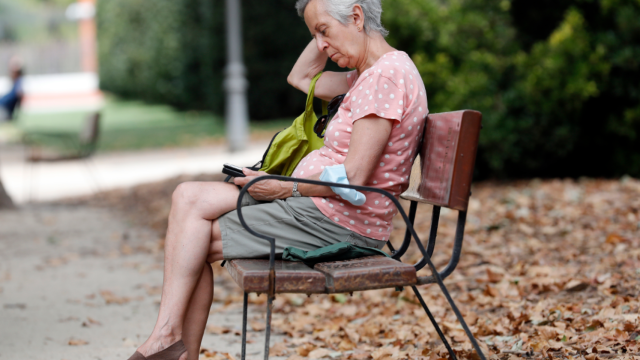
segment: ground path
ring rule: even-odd
[[[162,253],[157,233],[146,227],[134,224],[122,214],[112,210],[81,206],[39,204],[24,206],[18,211],[0,211],[0,359],[14,360],[47,359],[85,359],[122,360],[127,359],[152,328],[157,315],[162,279]],[[208,323],[212,332],[229,332],[218,336],[208,331],[203,342],[204,348],[237,354],[240,350],[240,336],[235,334],[241,329],[241,302],[226,304],[221,298],[228,300],[226,287],[234,286],[221,277],[216,283],[218,288]],[[264,331],[250,331],[249,339],[254,341],[248,346],[250,358],[260,358]],[[250,311],[257,325],[263,307],[256,307]]]
[[[17,204],[33,201],[50,201],[72,196],[88,195],[95,192],[133,186],[145,183],[162,180],[184,174],[198,174],[204,172],[213,173],[221,171],[224,163],[230,163],[248,167],[259,161],[268,145],[268,139],[251,142],[244,151],[230,153],[225,145],[188,148],[158,149],[129,152],[100,153],[87,160],[75,160],[37,163],[25,162],[24,148],[17,146],[5,146],[0,149],[0,177],[6,190]]]
[[[640,359],[640,335],[640,180],[624,177],[619,180],[537,180],[501,183],[476,183],[469,207],[464,249],[459,267],[446,282],[477,339],[502,360],[530,358]],[[161,281],[162,241],[172,191],[181,180],[220,180],[220,175],[186,176],[107,192],[85,198],[51,204],[24,205],[16,212],[0,212],[0,359],[126,359],[150,329],[155,319]],[[446,353],[410,290],[406,288],[401,292],[384,290],[326,296],[278,295],[274,309],[274,353],[290,359],[323,358],[390,360],[440,358]],[[241,293],[216,264],[216,291],[203,348],[238,353]],[[420,288],[423,296],[462,360],[474,358],[467,340],[436,286]],[[443,209],[434,261],[439,268],[446,263],[455,227],[456,212]],[[261,358],[262,336],[260,317],[262,307],[252,307],[249,359]],[[430,206],[421,204],[415,226],[420,237],[425,239],[429,229]],[[403,227],[395,218],[393,239],[402,239]],[[408,263],[419,260],[415,249],[407,251]],[[227,357],[202,355],[203,358],[220,360]]]

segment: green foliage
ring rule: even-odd
[[[224,107],[223,81],[226,55],[225,48],[224,0],[109,0],[98,2],[99,50],[101,88],[122,96],[169,104],[179,108],[206,109],[222,114]],[[248,92],[251,119],[260,119],[292,116],[304,111],[304,95],[287,84],[286,78],[295,60],[310,38],[306,27],[294,10],[295,0],[283,0],[271,1],[252,0],[243,2],[244,58],[250,85]]]
[[[482,176],[616,176],[624,174],[640,176],[640,23],[640,2],[633,0],[619,0],[543,1],[544,5],[524,0],[485,1],[481,0],[397,0],[385,9],[384,22],[391,31],[390,43],[411,54],[422,75],[429,94],[430,111],[439,112],[470,108],[482,111],[484,120],[478,167]]]
[[[383,22],[391,32],[389,39],[392,45],[410,54],[419,68],[429,94],[430,111],[439,112],[469,108],[481,111],[485,117],[477,168],[481,177],[576,176],[616,176],[624,174],[640,176],[640,17],[640,0],[477,0],[386,0],[384,4]],[[173,105],[179,108],[205,109],[221,114],[224,108],[223,77],[225,63],[224,4],[223,0],[105,0],[98,3],[99,47],[101,87],[122,96]],[[309,40],[308,30],[293,8],[295,0],[244,0],[243,5],[244,55],[249,83],[250,117],[257,119],[296,116],[304,109],[304,95],[287,84],[286,77],[297,57]]]
[[[222,32],[222,25],[219,21],[221,9],[220,4],[206,0],[159,1],[151,0],[111,0],[97,2],[101,88],[125,97],[165,103],[181,108],[194,108],[220,110],[222,106],[222,73],[213,69],[220,69],[224,65],[222,39],[212,34]]]

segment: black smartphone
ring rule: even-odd
[[[243,172],[242,168],[235,165],[229,164],[225,164],[224,163],[222,172],[227,175],[234,177],[244,177],[246,176]]]

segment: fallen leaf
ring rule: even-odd
[[[497,283],[501,281],[503,279],[504,275],[505,274],[494,272],[490,269],[488,268],[486,269],[487,275],[487,281],[491,283]]]
[[[207,325],[206,330],[209,333],[215,334],[217,335],[226,334],[231,332],[231,329],[228,328],[215,325]]]
[[[146,285],[145,288],[147,295],[151,296],[160,295],[162,294],[162,287],[161,285],[157,286],[150,286]]]
[[[374,360],[385,360],[396,359],[398,355],[399,351],[399,349],[395,347],[384,347],[376,350],[371,353],[371,357],[372,356]]]
[[[329,355],[332,351],[328,349],[322,348],[318,348],[313,350],[307,355],[309,359],[320,359],[325,357]]]
[[[499,294],[499,292],[493,287],[487,284],[485,288],[484,295],[492,297],[497,297]]]
[[[316,348],[313,344],[307,343],[297,347],[296,350],[297,354],[304,357],[307,357],[311,351],[312,351]]]
[[[266,329],[266,325],[265,321],[252,321],[251,320],[250,325],[253,331],[263,331]]]
[[[87,345],[88,343],[87,341],[79,339],[71,339],[68,341],[68,345],[73,346],[78,346]]]
[[[286,345],[282,342],[277,342],[270,348],[269,355],[272,356],[284,356],[288,354],[289,350]]]
[[[100,322],[90,317],[87,317],[87,321],[84,321],[82,324],[83,327],[95,326],[98,325],[98,326],[102,325]]]
[[[616,233],[611,233],[613,234],[609,234],[606,239],[605,242],[611,244],[617,244],[623,242],[627,241],[626,240],[625,238]]]
[[[131,301],[131,299],[127,297],[121,297],[117,296],[112,292],[108,290],[102,290],[101,289],[100,294],[103,298],[105,300],[106,304],[116,304],[120,305],[125,304]]]
[[[589,283],[579,280],[574,279],[570,281],[565,285],[564,290],[571,292],[575,292],[584,290],[588,288],[589,287]]]

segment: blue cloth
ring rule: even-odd
[[[14,83],[10,91],[5,95],[0,98],[0,106],[4,108],[9,115],[10,118],[13,113],[15,108],[22,93],[22,78],[18,78]]]
[[[343,164],[326,167],[320,175],[320,180],[323,181],[345,184],[349,184],[345,168]],[[357,206],[363,205],[366,201],[366,197],[364,194],[353,189],[333,187],[331,187],[332,191],[347,201]]]

